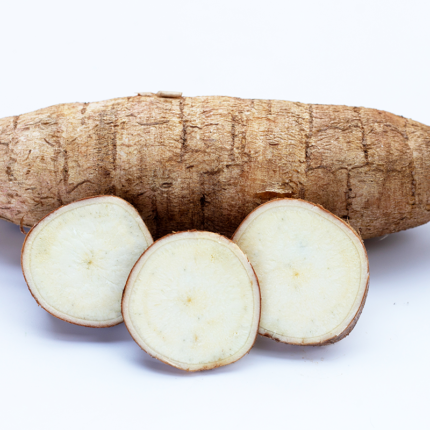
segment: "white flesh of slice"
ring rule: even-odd
[[[301,200],[291,199],[281,199],[264,204],[252,212],[239,227],[233,239],[247,255],[256,272],[260,284],[262,300],[262,311],[259,333],[286,343],[311,345],[329,343],[339,340],[352,330],[361,312],[366,297],[368,281],[368,264],[367,255],[362,241],[348,225],[321,207]]]
[[[258,282],[251,265],[242,251],[230,240],[217,234],[206,232],[190,231],[167,236],[154,243],[142,256],[136,264],[131,273],[124,292],[123,303],[124,321],[130,333],[140,347],[152,356],[175,367],[190,371],[210,369],[234,362],[247,353],[253,345],[258,331],[260,312],[260,296]]]
[[[59,208],[41,220],[29,233],[23,246],[22,259],[23,272],[30,290],[37,302],[52,315],[75,324],[94,327],[105,327],[115,325],[123,321],[121,313],[121,297],[130,271],[141,254],[154,241],[137,211],[128,202],[113,196],[101,196],[78,201]]]

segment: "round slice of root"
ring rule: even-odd
[[[250,263],[242,251],[230,240],[213,232],[189,231],[169,235],[155,242],[141,257],[131,272],[124,293],[122,307],[125,324],[134,339],[142,349],[152,356],[175,367],[189,371],[207,370],[235,362],[248,352],[254,343],[258,331],[260,312],[260,297],[258,281]]]
[[[367,254],[361,239],[349,225],[320,206],[297,199],[278,199],[259,206],[241,224],[232,238],[247,255],[255,270],[259,280],[262,298],[262,311],[259,333],[263,335],[285,343],[305,345],[318,345],[335,342],[346,336],[354,327],[361,313],[367,293],[369,275]]]
[[[32,294],[41,307],[56,317],[74,324],[92,327],[108,327],[122,322],[121,305],[122,294],[130,271],[141,254],[154,241],[140,216],[133,206],[121,199],[113,196],[100,196],[85,199],[63,206],[48,215],[36,224],[27,235],[23,247],[21,260],[24,277]]]

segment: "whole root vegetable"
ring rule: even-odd
[[[0,120],[0,217],[17,224],[31,226],[48,213],[62,205],[88,196],[114,194],[132,203],[139,211],[153,236],[157,238],[173,231],[203,229],[231,236],[243,219],[257,206],[273,198],[286,197],[301,198],[319,204],[350,223],[365,239],[421,225],[430,220],[430,127],[389,113],[372,109],[341,106],[312,105],[274,100],[245,100],[227,97],[172,98],[149,94],[94,103],[75,103],[59,105]]]

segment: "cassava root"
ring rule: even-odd
[[[0,217],[15,223],[30,227],[48,213],[62,205],[93,195],[114,194],[134,204],[155,239],[174,231],[203,229],[231,236],[245,216],[262,203],[280,197],[301,198],[318,204],[349,222],[365,238],[379,236],[420,225],[430,221],[430,127],[380,110],[339,106],[312,105],[274,100],[245,100],[228,97],[175,98],[152,95],[138,96],[93,103],[74,103],[59,105],[0,120]]]

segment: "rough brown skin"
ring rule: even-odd
[[[230,237],[245,216],[260,204],[274,198],[286,197],[301,198],[319,204],[349,222],[366,239],[424,224],[430,220],[430,127],[389,113],[372,109],[341,106],[310,105],[276,100],[247,100],[225,97],[168,98],[146,95],[86,104],[74,103],[55,106],[19,116],[0,119],[0,217],[15,223],[30,227],[48,213],[62,205],[86,197],[104,194],[114,194],[130,202],[138,209],[154,238],[158,238],[173,231],[196,229],[214,231]]]

